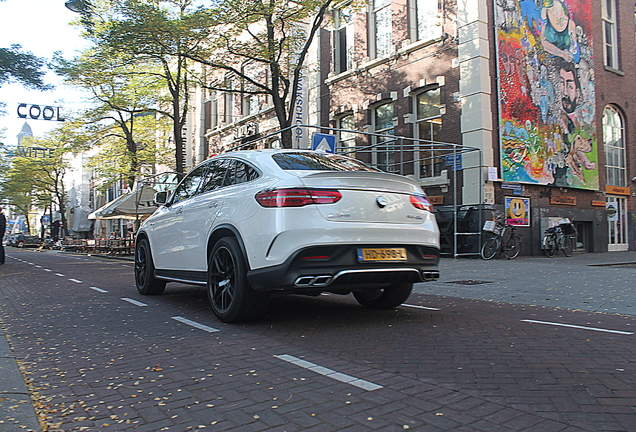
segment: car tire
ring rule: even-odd
[[[232,323],[243,321],[257,317],[263,314],[268,306],[269,293],[253,291],[247,279],[247,263],[237,240],[232,237],[224,237],[215,244],[209,257],[208,264],[207,293],[209,301],[215,315],[221,322]]]
[[[397,307],[407,300],[412,291],[413,285],[412,283],[402,283],[400,284],[394,284],[384,288],[360,291],[354,291],[353,294],[358,303],[364,307],[370,309],[388,309]]]
[[[157,295],[162,294],[165,289],[166,281],[158,279],[154,276],[154,271],[155,269],[150,247],[148,240],[144,238],[139,241],[135,250],[135,256],[134,273],[136,286],[139,293],[143,295]]]

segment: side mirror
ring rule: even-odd
[[[167,203],[168,197],[168,192],[166,191],[155,192],[154,198],[153,200],[156,205],[164,205]]]

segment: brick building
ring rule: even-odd
[[[351,153],[381,168],[416,178],[441,209],[452,205],[455,217],[462,208],[492,206],[518,227],[524,238],[524,254],[540,254],[542,233],[553,221],[567,216],[578,229],[577,250],[595,252],[636,249],[636,131],[636,85],[636,35],[633,0],[463,0],[373,0],[366,4],[352,3],[335,11],[316,40],[307,69],[307,123],[329,128],[338,138],[337,151]],[[267,102],[199,91],[189,125],[191,162],[276,129]],[[276,145],[270,140],[261,146]]]

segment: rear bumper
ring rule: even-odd
[[[439,279],[439,252],[437,248],[415,245],[391,245],[391,247],[406,247],[408,257],[407,261],[359,263],[357,257],[357,249],[361,247],[387,247],[387,244],[381,246],[373,245],[342,245],[309,247],[299,250],[281,265],[248,271],[248,279],[253,289],[257,290],[306,289],[310,290],[321,289],[328,290],[371,288],[397,283],[413,283]]]

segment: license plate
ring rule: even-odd
[[[407,261],[407,253],[405,248],[361,248],[357,250],[358,254],[358,262],[381,261]]]

